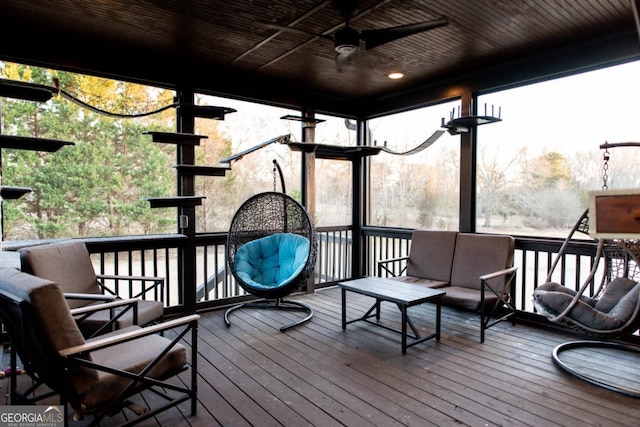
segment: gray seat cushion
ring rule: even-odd
[[[640,302],[640,285],[625,278],[618,278],[608,284],[603,297],[609,292],[609,297],[604,301],[582,296],[571,311],[566,315],[571,319],[587,328],[606,331],[618,328],[631,319],[632,315],[637,315],[638,306]],[[554,282],[548,282],[538,287],[533,294],[534,303],[537,309],[548,317],[554,317],[563,312],[573,300],[576,292]],[[610,311],[606,312],[598,309],[598,305],[605,308],[611,307]],[[612,298],[613,294],[620,299],[613,304]],[[611,291],[608,286],[612,286]]]
[[[39,321],[42,325],[43,335],[48,336],[54,349],[58,350],[84,344],[85,340],[72,317],[60,288],[57,284],[50,280],[42,278],[13,269],[0,269],[0,289],[30,303],[34,309]]]
[[[138,314],[138,325],[146,325],[154,322],[161,318],[164,314],[163,304],[159,301],[143,300],[137,300]],[[111,316],[108,310],[101,310],[82,320],[80,328],[86,336],[92,335],[96,331],[105,323],[110,320]],[[115,328],[120,329],[134,324],[133,319],[133,311],[130,310],[125,313],[120,318],[115,321]],[[123,310],[120,308],[115,309],[116,314]],[[99,305],[99,302],[90,305]]]
[[[465,310],[474,311],[479,310],[481,301],[480,290],[459,286],[449,286],[442,289],[446,292],[442,299],[442,304],[446,306],[458,308]],[[487,310],[491,310],[498,301],[496,295],[488,291],[485,295],[485,306]]]
[[[448,281],[435,280],[423,278],[412,276],[399,276],[390,278],[389,279],[405,283],[415,284],[431,288],[442,288],[448,286]]]
[[[91,359],[99,365],[134,373],[140,373],[159,353],[165,349],[170,341],[159,335],[150,335],[135,340],[122,343],[112,347],[108,347],[91,353]],[[85,390],[83,403],[88,411],[98,406],[114,397],[130,384],[128,379],[98,370],[98,380]],[[187,349],[181,344],[175,344],[158,364],[153,367],[147,376],[154,378],[162,378],[183,368],[188,362]],[[113,334],[120,334],[141,329],[137,326],[130,326],[124,329],[114,332],[86,341],[90,343],[95,340],[103,338]]]

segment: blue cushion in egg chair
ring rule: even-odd
[[[310,251],[310,242],[306,237],[291,233],[279,233],[254,240],[243,245],[237,250],[234,267],[235,272],[245,285],[255,289],[262,290],[273,289],[285,286],[298,277],[306,265]]]

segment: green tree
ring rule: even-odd
[[[61,97],[56,97],[45,103],[3,99],[3,133],[73,141],[75,145],[66,147],[54,153],[48,153],[19,150],[3,150],[3,183],[7,185],[28,186],[34,190],[28,197],[6,209],[5,217],[6,231],[9,238],[45,238],[166,232],[175,221],[171,211],[150,209],[145,197],[167,195],[175,181],[170,156],[162,146],[152,144],[150,138],[142,132],[150,129],[172,131],[171,119],[165,114],[152,118],[118,119],[86,109]],[[111,111],[130,111],[132,107],[152,99],[167,98],[166,92],[133,84],[12,64],[0,64],[2,77],[48,85],[57,77],[61,88],[69,88],[81,94],[91,94],[90,104]]]
[[[582,192],[577,186],[573,171],[570,163],[563,154],[555,152],[549,152],[534,159],[527,166],[526,184],[521,191],[535,195],[535,197],[525,200],[529,205],[525,205],[529,213],[529,225],[536,228],[565,228],[573,224],[583,208],[581,203],[582,197]]]

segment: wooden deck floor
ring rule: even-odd
[[[478,316],[444,307],[442,313],[442,337],[440,341],[431,340],[411,348],[402,356],[399,335],[362,322],[351,324],[343,333],[340,322],[341,306],[339,288],[330,288],[298,297],[312,306],[316,313],[310,322],[283,333],[277,328],[297,314],[262,310],[238,310],[231,315],[231,327],[224,326],[222,310],[204,314],[199,325],[199,403],[197,417],[187,416],[188,404],[168,411],[148,425],[237,426],[478,426],[639,426],[640,422],[640,400],[593,386],[570,376],[552,363],[551,352],[555,346],[576,337],[525,325],[513,325],[505,322],[487,331],[486,343],[479,343]],[[426,304],[409,310],[415,323],[429,332],[434,326],[435,306]],[[348,292],[348,317],[364,313],[372,300]],[[397,307],[383,304],[384,321],[397,322],[400,317]],[[636,360],[635,371],[627,375],[640,375],[640,363]]]

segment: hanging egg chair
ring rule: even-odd
[[[283,192],[262,192],[251,197],[242,204],[233,217],[227,238],[226,257],[231,273],[239,285],[248,293],[263,300],[242,303],[231,307],[226,311],[224,317],[226,325],[230,327],[229,314],[237,309],[250,307],[254,308],[302,311],[307,314],[304,318],[280,328],[281,332],[308,321],[313,315],[313,309],[306,304],[284,298],[304,286],[313,273],[317,251],[317,237],[313,221],[304,207],[294,199]]]
[[[606,143],[600,147],[605,149],[603,169],[603,192],[591,192],[589,208],[585,210],[568,235],[552,263],[545,282],[533,291],[533,304],[536,310],[551,322],[593,339],[570,341],[557,345],[552,352],[553,361],[561,368],[576,377],[597,386],[640,399],[640,388],[637,383],[601,374],[627,366],[640,356],[640,345],[623,342],[640,330],[640,241],[636,209],[638,194],[638,189],[620,190],[615,192],[607,191],[609,147],[622,146],[640,147],[640,143],[626,143],[610,144]],[[576,232],[590,235],[597,243],[597,250],[592,259],[591,271],[578,289],[573,289],[551,280],[557,264],[564,266],[566,251]],[[623,352],[630,357],[607,360],[605,368],[593,368],[595,364],[582,354],[580,364],[571,359],[571,354],[579,354],[574,349],[611,349],[619,353]],[[595,277],[600,274],[599,286],[595,286],[598,282]]]

